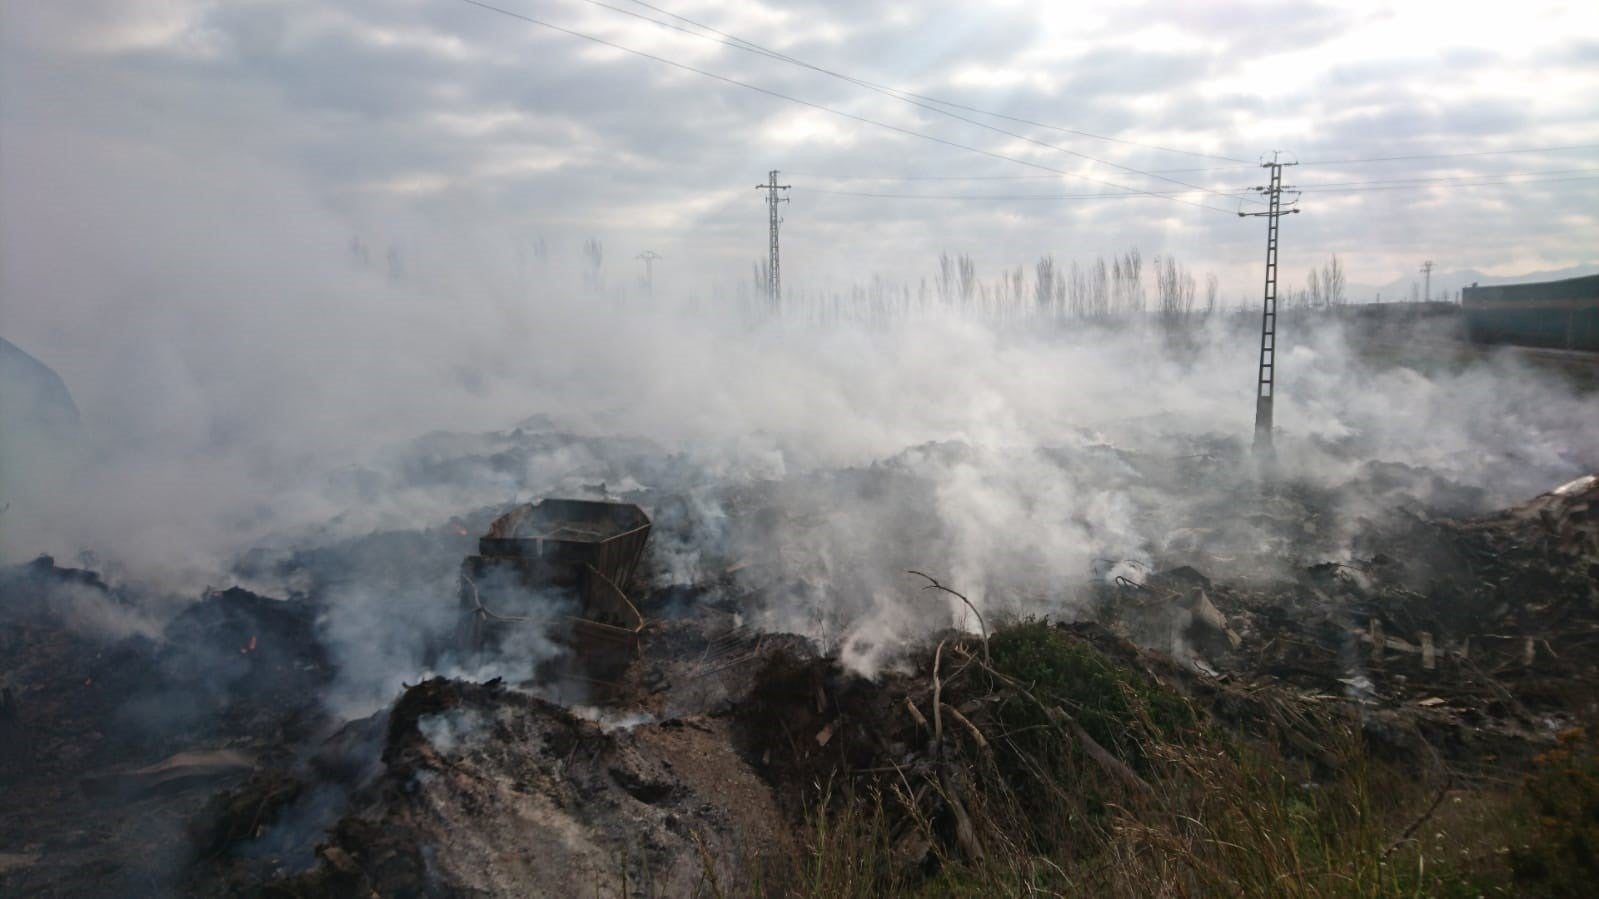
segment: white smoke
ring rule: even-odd
[[[457,205],[402,214],[354,195],[328,196],[293,154],[268,144],[257,153],[211,153],[130,128],[79,141],[92,116],[54,127],[34,96],[7,137],[4,200],[0,300],[6,336],[59,371],[83,414],[75,445],[4,460],[0,559],[93,552],[132,579],[190,595],[227,580],[241,551],[325,545],[379,528],[432,527],[471,510],[549,495],[581,495],[590,484],[687,507],[655,540],[655,567],[666,584],[730,579],[763,597],[751,620],[840,643],[867,669],[884,647],[965,614],[958,600],[923,592],[905,568],[928,570],[986,610],[1059,612],[1099,558],[1155,561],[1225,531],[1243,550],[1275,552],[1269,529],[1250,529],[1250,480],[1239,464],[1252,424],[1257,337],[1252,322],[1209,321],[1181,354],[1154,328],[1099,329],[1065,321],[973,319],[949,310],[865,325],[791,309],[787,317],[757,316],[716,289],[747,272],[705,272],[696,283],[661,283],[649,298],[612,262],[599,291],[575,230],[557,235],[531,276],[515,254],[516,240]],[[1331,487],[1357,476],[1370,459],[1424,467],[1502,504],[1599,467],[1599,410],[1593,397],[1504,356],[1427,369],[1365,364],[1337,327],[1284,323],[1277,416],[1283,475]],[[427,663],[429,644],[455,624],[455,572],[443,564],[405,586],[355,578],[329,591],[324,627],[345,654],[352,708],[384,695]],[[1321,527],[1334,536],[1381,504],[1351,501]],[[95,111],[120,115],[121,96],[97,87],[85,95]],[[271,93],[244,105],[261,111],[283,99]]]

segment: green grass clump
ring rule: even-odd
[[[1186,699],[1132,668],[1115,662],[1090,644],[1074,638],[1046,621],[1029,619],[998,631],[989,643],[994,668],[1020,682],[1040,701],[1054,703],[1077,721],[1090,736],[1126,762],[1143,769],[1148,759],[1142,747],[1146,739],[1173,740],[1196,725],[1197,717]],[[1033,749],[1042,741],[1058,741],[1038,703],[1017,696],[1001,708],[1001,717],[1013,732],[1033,735]]]

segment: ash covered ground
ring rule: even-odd
[[[1278,460],[1264,472],[1238,415],[1179,385],[1147,405],[1095,368],[1051,385],[1068,409],[1040,425],[1047,402],[1002,403],[1037,359],[1022,359],[1012,380],[960,396],[959,425],[910,443],[888,423],[808,417],[809,425],[867,432],[840,454],[836,437],[795,426],[712,441],[661,439],[539,415],[493,432],[435,432],[325,476],[322,506],[340,509],[314,526],[277,522],[228,554],[202,592],[154,585],[100,544],[78,559],[40,557],[0,571],[4,812],[0,819],[0,891],[10,895],[664,895],[777,893],[812,851],[806,824],[842,790],[896,797],[891,857],[899,883],[996,851],[983,822],[1027,817],[1003,775],[1016,709],[1041,689],[993,661],[1012,634],[1041,626],[1103,667],[1181,698],[1187,716],[1271,742],[1312,773],[1340,765],[1326,746],[1327,722],[1357,721],[1361,740],[1433,782],[1512,772],[1594,714],[1599,677],[1599,493],[1594,397],[1508,357],[1433,360],[1423,367],[1356,359],[1339,340],[1299,347],[1305,377],[1280,400]],[[549,628],[483,654],[460,646],[459,565],[499,513],[547,495],[638,503],[654,523],[644,562],[626,587],[647,620],[639,654],[608,684],[532,676],[573,652]],[[1041,726],[1084,751],[1091,771],[1134,796],[1156,789],[1124,720],[1039,701]],[[1124,364],[1180,385],[1216,360],[1200,351],[1181,364],[1078,348],[1098,366]],[[843,417],[878,402],[839,405]]]

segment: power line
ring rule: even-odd
[[[981,176],[977,175],[957,176],[913,175],[841,175],[789,170],[791,175],[838,181],[997,181],[1058,180],[1058,175],[1001,175]],[[1243,166],[1227,166],[1203,168],[1183,169],[1150,170],[1150,174],[1158,174],[1192,172],[1229,171],[1245,168],[1258,168],[1254,163]]]
[[[1599,144],[1580,144],[1574,145],[1550,146],[1438,154],[1419,154],[1361,158],[1338,160],[1325,160],[1299,163],[1303,165],[1342,165],[1415,160],[1460,158],[1577,150],[1599,149]]]
[[[1237,164],[1232,166],[1155,170],[1140,170],[1097,159],[1066,148],[1035,141],[1041,145],[1135,174],[1150,175],[1193,173],[1241,168],[1254,168],[1259,164],[1219,154],[1210,154],[1108,136],[1041,122],[883,85],[813,64],[769,48],[642,0],[627,0],[632,3],[723,38],[718,43],[795,65],[852,83],[907,102],[907,98],[1007,120],[1060,133],[1176,154],[1219,160]],[[1578,144],[1439,154],[1415,154],[1299,163],[1303,165],[1326,165],[1472,157],[1572,150],[1599,149],[1599,144]],[[596,0],[581,1],[701,38],[710,39],[704,35]],[[1032,139],[957,116],[951,117],[1024,140]]]
[[[688,23],[718,36],[714,38],[597,0],[582,0],[582,2],[712,42],[794,65],[848,82],[918,108],[1006,136],[1134,175],[1164,181],[1196,191],[1209,192],[1205,188],[1161,175],[1112,162],[983,122],[930,105],[926,101],[966,109],[958,104],[933,99],[877,84],[843,73],[807,62],[702,24],[638,0],[632,2]],[[1077,175],[1072,176],[1107,184],[1112,183]],[[1000,114],[974,110],[982,114],[1011,118]],[[1231,157],[1213,157],[1197,154],[1234,161]]]
[[[1058,180],[1059,176],[1051,175],[970,176],[920,176],[912,175],[906,176],[884,175],[837,175],[789,170],[792,176],[817,178],[838,181],[1001,181],[1024,180]]]
[[[1149,196],[1174,197],[1191,191],[1178,191],[1147,193],[1128,193],[1040,194],[909,194],[862,191],[845,191],[808,187],[799,187],[800,192],[839,196],[890,199],[931,200],[1087,200],[1110,199],[1139,199]],[[1230,198],[1236,198],[1250,189],[1244,188],[1229,194],[1221,194]]]
[[[1599,175],[1540,179],[1467,181],[1448,184],[1423,183],[1415,184],[1381,185],[1357,186],[1334,188],[1304,188],[1303,192],[1323,194],[1329,194],[1418,190],[1439,187],[1463,188],[1503,186],[1521,186],[1590,181],[1599,180]]]
[[[1187,193],[1183,191],[1126,193],[1034,194],[913,194],[867,191],[836,190],[811,187],[795,188],[806,193],[878,199],[973,201],[1048,201],[1138,199],[1153,195],[1170,197]],[[1346,182],[1294,188],[1295,193],[1335,194],[1403,190],[1415,190],[1437,187],[1515,186],[1599,180],[1599,174],[1594,176],[1511,180],[1502,180],[1502,176],[1484,176],[1495,180],[1420,179],[1420,183],[1379,181],[1369,182]],[[1223,195],[1235,198],[1255,190],[1249,186],[1219,192]]]
[[[1374,179],[1355,181],[1314,183],[1303,185],[1302,189],[1363,185],[1436,183],[1459,182],[1463,183],[1487,179],[1518,178],[1545,175],[1562,175],[1599,173],[1599,169],[1589,167],[1573,169],[1549,169],[1532,171],[1495,173],[1479,175],[1461,175],[1430,177],[1419,177],[1388,179]]]
[[[1256,164],[1228,156],[1185,150],[1098,134],[1049,124],[885,86],[810,64],[789,55],[763,47],[745,39],[641,0],[628,0],[635,4],[731,41],[760,54],[846,80],[863,87],[979,114],[986,115],[1052,131],[1108,142],[1140,147],[1170,153],[1226,161],[1252,167]],[[595,0],[583,0],[612,10],[616,8]],[[635,16],[668,27],[676,27],[644,16]],[[629,15],[637,15],[624,10],[616,10]]]
[[[930,182],[971,182],[1006,181],[1059,180],[1059,176],[1053,175],[938,176],[934,175],[838,175],[789,170],[791,175],[837,181]],[[1449,181],[1461,179],[1514,177],[1541,175],[1599,172],[1599,169],[1583,168],[1579,169],[1551,169],[1494,173],[1479,175],[1452,175],[1435,178],[1414,177],[1395,179],[1370,179],[1346,182],[1326,182],[1312,186],[1321,187],[1361,184],[1402,183],[1421,181]],[[1237,170],[1237,165],[1204,169],[1172,170],[1167,171],[1216,171]],[[1237,190],[1220,189],[1220,193],[1231,193]]]
[[[499,7],[480,0],[458,0],[463,3],[659,63],[839,117],[937,143],[946,146],[1045,171],[1089,181],[1131,192],[1231,215],[1235,211],[1173,196],[1169,196],[1075,173],[990,150],[980,148],[836,109],[633,48],[602,38]]]

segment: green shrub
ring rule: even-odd
[[[1059,704],[1094,739],[1123,760],[1142,770],[1147,760],[1141,746],[1146,739],[1172,740],[1196,724],[1196,713],[1183,697],[1153,682],[1146,674],[1111,660],[1092,645],[1074,638],[1045,621],[1030,619],[998,631],[989,642],[994,668],[1022,683],[1040,701]],[[1028,742],[1036,749],[1040,741],[1058,740],[1058,733],[1049,727],[1046,713],[1030,700],[1015,696],[1002,707],[1001,718],[1012,731],[1033,736]]]

